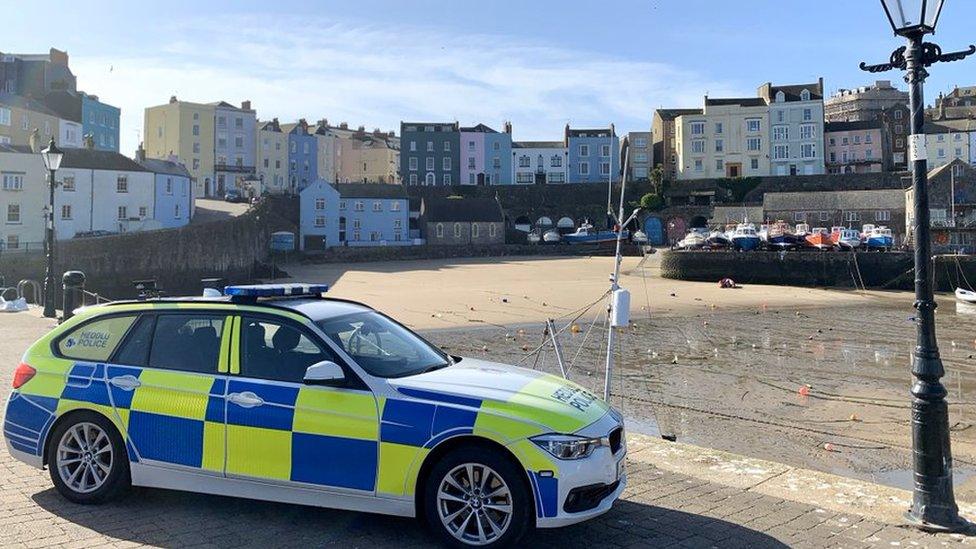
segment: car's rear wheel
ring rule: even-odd
[[[532,501],[522,478],[523,473],[504,455],[484,447],[469,447],[456,450],[443,457],[431,471],[425,486],[425,516],[429,525],[447,544],[457,547],[500,547],[512,545],[520,539],[532,525]]]
[[[102,416],[93,412],[83,411],[76,413],[56,427],[52,433],[48,447],[47,461],[52,481],[59,493],[72,502],[86,504],[107,501],[117,496],[130,485],[130,477],[127,454],[122,440],[112,423]]]

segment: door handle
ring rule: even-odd
[[[141,386],[139,379],[132,375],[124,375],[111,378],[108,382],[113,386],[126,391],[131,391]]]
[[[264,404],[264,400],[253,392],[248,391],[240,393],[233,393],[227,396],[229,401],[243,408],[250,408],[262,405]]]

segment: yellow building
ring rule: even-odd
[[[354,131],[338,128],[338,180],[343,183],[401,183],[398,176],[399,160],[399,141],[392,132],[383,132],[377,129],[368,134],[362,126]]]
[[[270,121],[257,123],[257,133],[255,157],[257,178],[261,181],[260,193],[282,194],[288,189],[288,134],[282,132],[278,119],[274,118]]]
[[[174,95],[167,104],[146,108],[144,123],[144,146],[147,157],[173,160],[182,163],[190,173],[194,184],[194,196],[210,196],[214,195],[215,169],[214,147],[215,137],[215,106],[178,100]]]
[[[7,144],[25,146],[30,146],[30,137],[33,131],[37,128],[40,141],[45,146],[53,136],[57,141],[59,135],[59,118],[45,106],[28,98],[0,92],[0,144]]]
[[[769,175],[770,169],[768,134],[769,108],[762,98],[712,99],[706,97],[702,114],[683,114],[675,118],[676,170],[678,179],[696,179]]]

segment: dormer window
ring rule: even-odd
[[[809,90],[805,89],[801,92],[800,96],[802,101],[809,101],[811,97]]]
[[[775,100],[777,103],[784,102],[785,102],[785,95],[783,91],[778,91],[775,96]]]

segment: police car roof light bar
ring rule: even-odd
[[[261,297],[296,297],[303,296],[316,297],[328,291],[328,285],[322,284],[286,283],[288,284],[274,284],[240,285],[226,286],[223,293],[234,298],[246,298],[255,299]]]

